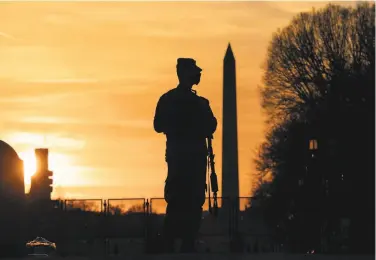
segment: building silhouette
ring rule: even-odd
[[[223,123],[222,146],[222,197],[232,199],[236,199],[239,195],[239,184],[238,161],[238,149],[237,126],[237,114],[236,79],[236,64],[234,55],[230,44],[229,43],[224,57],[223,72]],[[222,206],[226,212],[227,211],[226,200],[225,198]]]
[[[35,154],[37,162],[37,166],[36,173],[32,176],[30,189],[29,196],[32,201],[51,201],[52,186],[52,182],[53,172],[49,170],[48,161],[48,149],[43,148],[39,148],[35,150]]]
[[[5,142],[0,140],[0,199],[23,200],[25,199],[24,171],[24,167],[23,162],[19,157],[17,153],[10,145]]]
[[[5,142],[0,140],[0,205],[1,209],[0,220],[0,229],[1,233],[0,238],[0,257],[14,256],[22,251],[22,245],[24,230],[25,216],[24,211],[25,201],[24,166],[23,162],[19,157],[17,153],[10,145]]]

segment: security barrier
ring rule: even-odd
[[[60,255],[88,256],[93,255],[122,255],[142,253],[157,253],[162,249],[163,223],[167,204],[163,198],[125,198],[123,199],[98,199],[54,201],[38,205],[34,204],[27,206],[27,214],[25,233],[25,239],[32,240],[38,235],[56,243]],[[263,209],[257,199],[250,197],[241,197],[233,199],[218,197],[218,214],[214,216],[208,212],[208,197],[205,201],[199,233],[197,248],[200,252],[211,252],[215,253],[234,252],[254,253],[271,252],[282,252],[280,245],[276,244],[265,222]]]

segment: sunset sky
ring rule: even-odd
[[[245,196],[250,195],[251,175],[254,170],[252,159],[265,131],[257,87],[261,82],[268,43],[277,29],[286,26],[296,13],[325,6],[327,2],[228,2],[224,3],[204,2],[181,3],[177,2],[141,3],[130,2],[24,3],[1,2],[0,10],[0,138],[13,146],[25,163],[26,175],[31,176],[33,169],[33,148],[46,147],[50,149],[50,170],[54,171],[54,197],[88,198],[139,197],[162,197],[166,168],[164,159],[165,137],[153,131],[153,119],[156,103],[160,95],[177,85],[175,66],[177,57],[193,57],[203,69],[202,80],[197,88],[198,94],[209,98],[219,124],[213,140],[219,183],[221,178],[222,80],[223,57],[227,46],[230,41],[237,61],[240,195]]]

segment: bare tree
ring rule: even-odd
[[[143,203],[141,204],[135,204],[131,206],[128,208],[126,204],[122,203],[124,204],[114,205],[110,205],[109,208],[109,212],[114,215],[122,215],[134,213],[140,213],[145,211],[145,208]]]
[[[125,212],[124,211],[121,206],[118,205],[112,206],[113,205],[109,206],[109,210],[110,214],[115,215],[121,215]]]
[[[323,188],[314,185],[311,174],[304,181],[304,188],[300,187],[305,168],[305,154],[308,138],[314,136],[320,140],[320,169],[313,177],[320,175],[320,180],[331,183],[331,205],[324,210],[333,213],[351,205],[351,242],[352,252],[371,252],[374,245],[374,198],[366,194],[374,193],[374,177],[375,85],[375,4],[363,3],[354,8],[329,5],[323,9],[297,15],[287,27],[276,32],[269,46],[264,78],[264,85],[261,89],[263,107],[268,115],[269,130],[264,143],[256,160],[256,167],[259,186],[253,193],[262,198],[269,223],[282,232],[281,240],[293,246],[302,245],[300,237],[315,237],[316,241],[309,241],[302,247],[293,250],[306,250],[320,240],[317,233],[318,227],[304,230],[307,226],[316,227],[322,224],[318,220],[307,213],[307,206],[321,207],[326,199],[320,197],[314,191]],[[272,176],[272,181],[267,184],[263,181],[266,175]],[[328,212],[327,219],[332,219]],[[360,243],[359,236],[363,238]]]
[[[309,111],[314,111],[320,101],[328,95],[336,80],[344,75],[351,78],[356,75],[365,73],[374,61],[374,16],[374,4],[364,3],[354,9],[333,5],[321,10],[298,14],[287,27],[275,33],[268,49],[268,55],[265,70],[264,85],[261,89],[263,107],[269,116],[268,123],[274,123],[289,118],[301,118],[302,114],[309,120],[314,116]]]
[[[82,211],[99,212],[101,209],[101,202],[100,200],[96,201],[92,200],[67,200],[66,202],[66,206],[68,210],[78,210]]]
[[[126,212],[126,214],[133,213],[144,213],[145,209],[145,206],[142,204],[138,204],[131,206]]]

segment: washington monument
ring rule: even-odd
[[[236,85],[236,67],[235,58],[230,44],[229,44],[226,51],[224,59],[223,76],[223,123],[222,146],[222,197],[227,198],[234,199],[239,196],[239,184],[238,161],[238,149],[237,126],[237,108]],[[223,200],[223,206],[226,207],[225,202]]]

